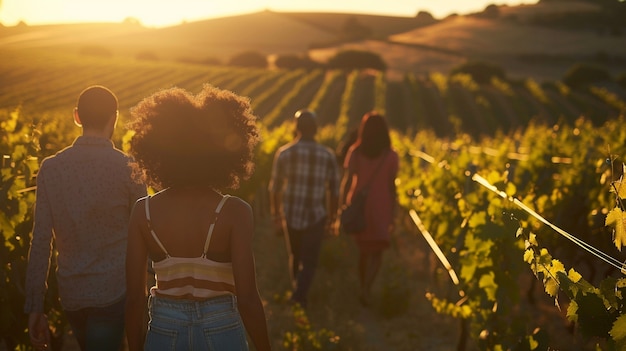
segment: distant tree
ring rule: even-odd
[[[499,17],[500,15],[500,9],[497,5],[493,4],[491,4],[486,7],[482,13],[482,17],[486,18],[495,19]]]
[[[430,12],[424,11],[419,11],[416,16],[416,20],[417,19],[421,21],[433,21],[435,20],[433,16]]]
[[[361,40],[369,38],[372,34],[372,29],[360,23],[355,16],[351,16],[347,18],[342,28],[342,35],[345,39],[350,41]]]
[[[607,81],[611,81],[611,76],[607,70],[595,65],[581,63],[573,66],[567,71],[563,78],[563,82],[567,85],[573,88],[583,88],[594,83]]]
[[[480,61],[471,61],[460,65],[454,68],[450,72],[450,76],[460,73],[469,74],[477,84],[490,84],[493,78],[497,78],[501,80],[506,80],[506,76],[505,72],[503,68],[497,65],[491,63]]]
[[[247,51],[235,55],[229,60],[228,65],[233,66],[247,67],[266,68],[267,66],[267,59],[265,55],[259,52],[253,51]]]
[[[307,55],[303,56],[292,54],[283,54],[285,55],[280,55],[276,58],[275,63],[276,67],[280,68],[289,69],[312,69],[321,65],[314,61]]]
[[[341,51],[328,60],[327,67],[333,69],[351,70],[354,69],[365,69],[369,68],[381,71],[386,71],[387,66],[381,56],[373,52],[356,50],[347,50],[345,51]]]

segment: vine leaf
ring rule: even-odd
[[[610,334],[615,341],[618,342],[626,340],[626,315],[621,315],[621,316],[617,318],[613,325],[613,326],[610,331]]]
[[[576,271],[572,268],[568,271],[568,277],[573,283],[577,283],[582,279],[582,275]]]
[[[582,294],[576,297],[576,301],[578,304],[578,321],[581,333],[585,337],[593,337],[608,338],[610,330],[612,329],[615,319],[605,307],[603,299],[599,296],[590,292],[589,294]]]
[[[625,199],[626,197],[626,185],[623,180],[624,179],[621,179],[617,181],[613,182],[614,188],[611,189],[611,192],[616,193],[617,196],[621,199]]]
[[[559,289],[559,282],[555,279],[551,277],[544,279],[544,285],[546,293],[555,298],[558,293]]]
[[[572,300],[568,306],[566,315],[567,319],[573,322],[577,322],[578,320],[578,305],[576,301]]]
[[[621,250],[622,245],[626,242],[626,228],[625,221],[626,219],[622,210],[616,207],[609,212],[607,216],[605,221],[605,225],[614,227],[614,243],[618,250],[622,251]]]
[[[494,272],[490,272],[486,274],[483,274],[479,280],[479,287],[484,289],[487,295],[487,298],[491,301],[496,301],[496,294],[498,286],[495,280],[495,276]]]
[[[535,256],[533,249],[532,248],[530,249],[526,249],[523,257],[525,262],[530,264],[534,262]]]

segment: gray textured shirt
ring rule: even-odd
[[[37,186],[34,224],[26,278],[26,291],[25,312],[43,312],[49,267],[53,252],[56,256],[59,296],[63,308],[67,310],[106,306],[118,301],[125,295],[125,260],[127,241],[127,231],[130,213],[135,201],[146,194],[146,187],[132,181],[128,157],[115,147],[109,139],[81,136],[69,147],[43,160],[37,178]],[[57,250],[52,250],[53,242]]]

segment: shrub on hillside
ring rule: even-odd
[[[344,51],[340,51],[327,62],[327,68],[334,69],[350,70],[357,69],[373,69],[381,71],[386,71],[387,66],[381,56],[373,52],[356,50],[348,50]]]
[[[419,11],[416,16],[416,17],[418,20],[427,21],[435,21],[435,19],[433,15],[430,12],[426,11]]]
[[[283,54],[285,55],[280,55],[276,58],[275,63],[276,67],[280,68],[289,69],[314,69],[320,65],[318,62],[314,61],[308,56],[302,56],[291,54]]]
[[[478,14],[478,17],[493,19],[495,19],[499,18],[500,14],[500,9],[497,5],[493,4],[490,4],[485,8],[483,12]]]
[[[563,78],[563,82],[567,85],[573,88],[583,88],[592,84],[605,81],[610,81],[611,77],[607,70],[598,66],[587,64],[578,64],[573,66],[568,70]]]
[[[473,62],[467,62],[456,67],[451,70],[450,75],[451,76],[461,73],[470,75],[476,83],[481,84],[490,84],[493,78],[498,78],[499,80],[506,81],[506,76],[505,72],[503,68],[497,65],[491,63],[479,61],[475,61]]]
[[[262,68],[267,68],[267,59],[265,55],[259,52],[253,51],[247,51],[235,55],[229,60],[228,65],[233,66],[245,67]]]

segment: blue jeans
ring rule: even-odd
[[[79,345],[81,350],[87,350],[92,351],[96,350],[109,351],[114,351],[121,350],[124,334],[125,298],[113,304],[103,307],[90,307],[74,311],[64,311]]]
[[[292,300],[299,303],[305,308],[307,304],[307,296],[317,267],[320,249],[325,230],[326,218],[302,230],[298,230],[288,227],[289,245],[290,253],[289,251],[292,279],[296,282],[295,290],[292,296]]]
[[[248,350],[246,334],[237,306],[236,296],[229,294],[202,301],[180,300],[154,296],[149,297],[149,313],[150,317],[144,350]]]

